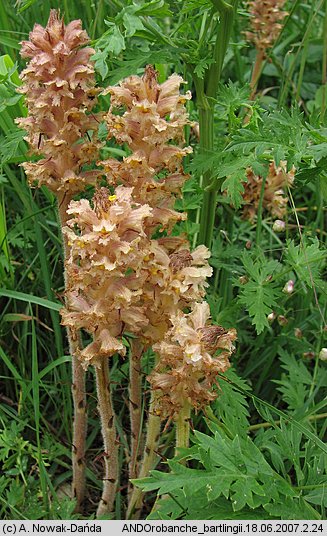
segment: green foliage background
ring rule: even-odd
[[[237,327],[238,342],[232,370],[219,380],[220,396],[204,415],[194,415],[192,446],[174,457],[172,429],[165,430],[160,448],[162,463],[148,478],[138,483],[147,493],[145,513],[151,519],[324,519],[327,504],[326,389],[327,382],[326,363],[318,359],[321,348],[326,347],[326,280],[324,276],[326,257],[326,224],[324,215],[327,193],[326,67],[327,63],[327,0],[294,1],[287,3],[288,14],[282,32],[270,53],[260,80],[258,100],[249,101],[249,83],[255,52],[243,37],[249,23],[248,7],[239,3],[217,93],[210,101],[214,115],[215,145],[209,154],[202,155],[193,132],[186,133],[195,153],[184,163],[192,177],[185,186],[184,197],[178,208],[189,212],[189,220],[181,225],[195,245],[197,239],[203,193],[201,177],[209,178],[207,190],[218,197],[211,261],[215,271],[208,294],[213,320],[227,327]],[[22,97],[15,92],[23,64],[19,56],[19,41],[26,38],[34,23],[46,24],[50,8],[61,8],[66,21],[81,17],[96,50],[95,59],[99,85],[108,86],[131,74],[140,74],[147,63],[154,63],[162,81],[174,71],[182,74],[195,97],[188,107],[191,119],[199,120],[199,96],[193,80],[200,84],[210,69],[219,18],[210,0],[170,1],[89,0],[78,1],[3,0],[0,12],[0,284],[0,466],[0,518],[5,519],[73,519],[74,502],[69,498],[71,438],[70,358],[59,316],[63,287],[63,262],[55,199],[46,189],[30,191],[19,164],[28,158],[28,150],[14,119],[26,113]],[[264,176],[270,160],[296,166],[295,185],[291,192],[285,234],[276,234],[272,228],[273,218],[260,207],[255,224],[241,219],[244,184],[248,165]],[[88,496],[86,519],[91,519],[101,487],[101,442],[91,369],[89,373]],[[126,381],[128,374],[127,362],[115,358],[113,369],[121,448],[121,489],[116,502],[116,518],[124,517],[126,476],[123,468],[128,432]],[[287,326],[268,322],[267,316],[272,311],[287,318]],[[110,140],[104,151],[120,158],[125,153]],[[295,292],[289,296],[282,291],[287,280],[295,279]],[[244,115],[250,110],[250,122],[244,127]],[[108,107],[107,98],[101,98],[100,107]],[[146,356],[144,365],[150,367],[152,356]],[[180,459],[188,459],[188,467],[179,463]]]

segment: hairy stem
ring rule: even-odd
[[[130,384],[129,389],[130,391],[129,402],[131,429],[131,452],[129,468],[129,478],[132,479],[136,478],[138,470],[138,459],[140,455],[141,425],[142,418],[141,411],[141,358],[143,350],[143,346],[137,339],[133,339],[131,344],[130,367]]]
[[[184,405],[178,415],[175,422],[176,426],[176,454],[178,454],[178,448],[186,448],[189,446],[190,424],[191,406],[189,402],[185,401]]]
[[[161,420],[154,412],[155,395],[152,393],[150,402],[148,419],[146,440],[143,458],[138,478],[144,478],[148,475],[150,470],[154,468],[157,462],[158,457],[156,452],[157,450],[160,436]],[[134,487],[129,503],[127,514],[127,519],[138,519],[140,515],[142,506],[143,493],[141,489]]]
[[[69,344],[69,351],[72,358],[72,393],[74,413],[72,446],[72,468],[73,472],[72,489],[73,496],[76,500],[76,512],[81,512],[85,494],[85,446],[87,426],[85,380],[86,374],[79,361],[78,356],[78,351],[81,347],[81,338],[67,326],[67,336]],[[58,197],[59,214],[61,230],[68,220],[67,209],[71,198],[65,194],[63,197]],[[66,262],[69,252],[66,238],[63,239],[64,255],[64,262]],[[65,281],[65,288],[68,288],[69,284],[66,269],[64,273]]]
[[[113,508],[118,480],[118,445],[116,433],[115,416],[112,402],[109,378],[109,367],[107,362],[103,361],[100,365],[95,367],[98,402],[98,407],[101,423],[101,427],[104,445],[104,452],[105,472],[102,496],[97,511],[97,518],[98,518],[111,512]]]

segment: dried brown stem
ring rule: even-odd
[[[104,459],[105,465],[105,472],[102,496],[97,511],[97,518],[101,517],[111,512],[113,508],[118,481],[118,445],[116,433],[115,417],[111,394],[109,378],[109,369],[107,361],[102,361],[100,365],[95,367],[98,402],[98,409],[100,417],[102,434],[103,438],[105,455]]]
[[[131,451],[129,467],[129,478],[133,479],[137,477],[140,453],[141,429],[142,416],[141,411],[141,358],[143,351],[143,346],[137,339],[133,339],[131,344],[130,367],[130,384],[129,388],[130,392],[129,399],[130,419],[131,425]]]
[[[257,87],[261,74],[265,57],[264,51],[262,50],[257,50],[256,57],[252,73],[250,84],[251,90],[250,99],[252,100],[255,98]]]
[[[85,372],[81,365],[77,356],[78,351],[81,347],[81,338],[73,332],[70,327],[67,327],[67,336],[69,344],[69,351],[72,358],[72,392],[74,416],[73,426],[72,451],[72,468],[73,472],[72,489],[73,498],[76,498],[76,512],[81,512],[85,494],[85,444],[87,428],[86,398],[85,385]],[[66,224],[68,218],[67,209],[71,198],[67,194],[58,198],[59,215],[61,228]],[[66,238],[63,239],[64,255],[64,262],[66,262],[68,255],[68,246]],[[64,273],[65,279],[65,289],[69,284],[66,269]]]

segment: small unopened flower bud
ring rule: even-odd
[[[239,279],[239,283],[242,285],[247,283],[248,281],[248,277],[246,276],[240,276]]]
[[[304,352],[303,354],[303,358],[306,359],[313,359],[315,357],[315,353],[312,351],[307,351],[309,352]]]
[[[245,245],[246,249],[249,249],[247,250],[251,249],[252,245],[252,242],[249,240],[248,240]]]
[[[292,294],[294,290],[294,284],[295,284],[293,280],[289,280],[285,285],[283,289],[283,292],[287,294]]]
[[[288,320],[285,316],[281,315],[279,315],[277,319],[280,326],[286,326],[288,324]]]
[[[268,282],[270,282],[272,280],[273,276],[271,274],[269,275],[268,275],[265,281]]]
[[[319,359],[322,361],[327,361],[327,348],[322,348],[319,354]]]
[[[300,339],[301,337],[302,339],[303,334],[301,329],[297,328],[295,328],[294,331],[294,335],[295,337]]]
[[[286,227],[286,225],[284,221],[282,220],[275,220],[272,227],[273,231],[278,232],[276,233],[284,232]]]
[[[275,312],[271,312],[273,313],[270,313],[267,317],[268,322],[271,323],[275,320],[276,316]]]

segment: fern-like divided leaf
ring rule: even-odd
[[[251,253],[245,252],[242,256],[242,262],[249,278],[248,282],[240,287],[240,294],[238,298],[239,303],[243,305],[249,313],[256,328],[257,334],[260,334],[269,325],[267,317],[277,305],[277,300],[280,294],[280,292],[271,280],[271,276],[282,267],[277,260],[268,260],[263,257],[259,257],[256,261]]]

